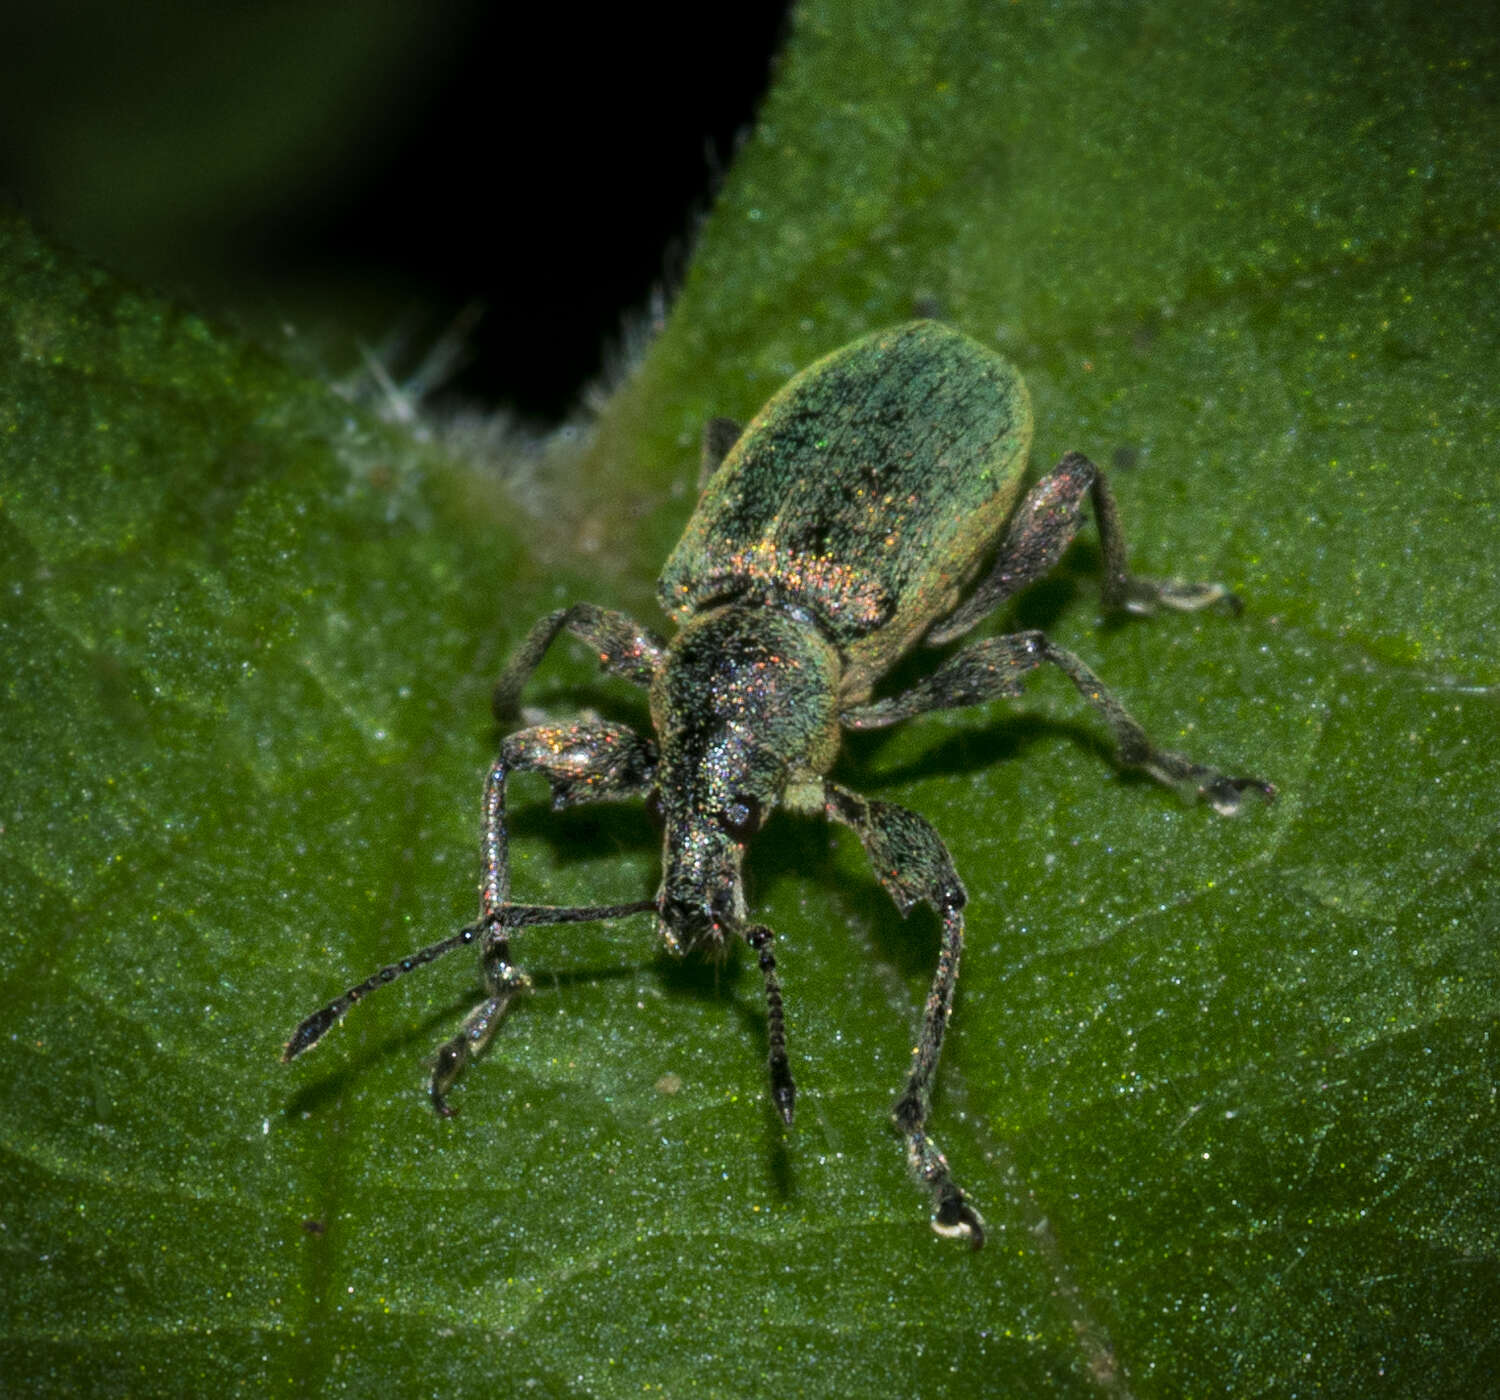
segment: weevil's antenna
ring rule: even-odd
[[[795,1086],[789,1065],[783,999],[776,973],[776,961],[771,948],[775,937],[765,925],[753,925],[742,930],[742,935],[751,948],[757,952],[764,981],[768,1019],[769,1065],[773,1101],[784,1122],[789,1125],[794,1121]]]
[[[310,1048],[357,1002],[374,990],[417,968],[432,962],[456,948],[470,944],[489,931],[536,925],[599,921],[644,912],[655,912],[655,901],[636,901],[617,905],[593,906],[553,906],[507,905],[491,918],[461,929],[456,933],[379,970],[304,1020],[283,1048],[282,1062],[287,1063]]]
[[[457,933],[428,946],[396,963],[386,965],[359,984],[350,987],[339,997],[304,1020],[283,1048],[282,1062],[287,1063],[311,1047],[358,1001],[372,991],[406,973],[435,960],[453,949],[470,943],[483,932],[483,924],[463,928]]]

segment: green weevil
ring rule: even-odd
[[[868,336],[821,359],[788,381],[745,429],[719,418],[705,428],[700,501],[659,579],[659,601],[679,626],[670,642],[623,614],[580,602],[539,619],[512,657],[494,690],[494,714],[503,721],[516,716],[520,692],[553,641],[565,631],[587,643],[606,672],[648,688],[654,739],[600,719],[533,725],[504,737],[483,789],[480,913],[476,923],[374,974],[301,1023],[284,1049],[285,1061],[303,1052],[367,992],[459,946],[478,942],[486,997],[437,1053],[429,1093],[439,1114],[461,1070],[488,1046],[510,1001],[530,983],[511,960],[510,934],[523,926],[590,921],[651,912],[670,951],[720,953],[741,939],[757,954],[767,1008],[770,1095],[789,1125],[795,1096],[772,930],[750,919],[741,878],[746,845],[778,806],[852,827],[881,882],[903,914],[925,901],[940,920],[940,953],[908,1074],[892,1111],[914,1177],[931,1192],[933,1229],[982,1245],[984,1221],[927,1131],[935,1074],[954,996],[964,935],[965,889],[942,839],[922,816],[895,804],[867,799],[828,778],[844,730],[876,729],[927,712],[1020,695],[1025,674],[1047,663],[1061,670],[1112,730],[1120,761],[1233,814],[1247,791],[1275,794],[1262,779],[1230,777],[1156,745],[1082,660],[1034,629],[966,644],[903,693],[872,699],[878,682],[909,649],[951,644],[1058,561],[1091,501],[1102,541],[1105,605],[1139,613],[1238,602],[1219,585],[1156,582],[1129,574],[1114,499],[1099,468],[1076,451],[1022,496],[1033,422],[1027,389],[1013,365],[941,323],[921,320]],[[550,783],[554,807],[641,796],[662,828],[662,875],[655,899],[604,906],[552,907],[511,902],[505,793],[510,776],[537,772]]]

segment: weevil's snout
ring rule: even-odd
[[[697,941],[707,930],[708,921],[705,911],[690,901],[669,896],[663,898],[659,910],[659,917],[664,937],[677,944],[684,945]]]
[[[736,934],[744,922],[745,912],[741,881],[741,851],[733,844],[701,829],[677,840],[669,827],[664,844],[664,874],[658,898],[659,927],[664,940],[673,951],[716,950]]]
[[[784,781],[780,764],[760,751],[736,729],[726,728],[701,745],[668,747],[662,762],[661,812],[663,817],[662,882],[657,900],[662,936],[673,950],[716,949],[739,936],[747,917],[743,886],[743,866],[747,846],[777,804]]]

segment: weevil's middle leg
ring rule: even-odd
[[[776,972],[776,962],[772,949],[774,938],[771,930],[763,925],[751,925],[742,930],[742,937],[757,955],[764,982],[768,1020],[769,1066],[773,1101],[784,1122],[790,1126],[794,1116],[795,1086],[789,1066],[783,999]]]
[[[979,641],[967,646],[903,694],[846,710],[840,722],[851,729],[881,728],[929,710],[961,707],[1021,694],[1022,677],[1043,664],[1051,664],[1065,673],[1085,700],[1103,717],[1114,734],[1120,763],[1144,770],[1169,787],[1189,788],[1225,816],[1239,811],[1244,793],[1254,791],[1268,799],[1275,795],[1275,786],[1261,779],[1226,775],[1176,752],[1157,747],[1140,724],[1078,656],[1053,643],[1042,631],[1028,631]]]
[[[937,1233],[968,1239],[975,1250],[984,1244],[984,1219],[952,1177],[946,1158],[927,1131],[935,1078],[957,982],[964,935],[963,910],[967,896],[947,849],[933,827],[922,816],[894,804],[872,801],[828,781],[824,784],[826,816],[851,827],[860,838],[877,876],[904,915],[918,902],[928,902],[942,919],[942,943],[907,1081],[893,1108],[893,1120],[905,1140],[908,1163],[913,1175],[931,1190],[933,1201],[932,1226]]]

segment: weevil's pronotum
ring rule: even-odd
[[[438,1052],[430,1092],[438,1113],[452,1114],[446,1096],[466,1064],[486,1048],[511,1000],[530,983],[511,960],[510,934],[527,925],[591,921],[650,911],[670,951],[720,951],[737,938],[757,953],[767,1007],[771,1098],[790,1125],[795,1094],[772,931],[749,917],[741,881],[745,846],[778,805],[850,826],[900,911],[928,902],[941,922],[941,949],[908,1074],[892,1111],[913,1174],[932,1193],[934,1230],[983,1244],[983,1221],[927,1131],[934,1079],[955,990],[964,933],[965,890],[943,841],[924,817],[892,803],[869,800],[827,778],[845,729],[875,729],[927,712],[1021,694],[1023,676],[1046,663],[1061,670],[1112,730],[1121,761],[1232,814],[1248,790],[1272,796],[1268,782],[1224,775],[1156,745],[1081,659],[1032,630],[970,642],[901,694],[871,698],[880,680],[909,649],[951,644],[1058,561],[1091,501],[1102,541],[1105,605],[1139,613],[1236,602],[1220,585],[1153,582],[1130,574],[1113,498],[1098,467],[1075,451],[1021,497],[1033,421],[1026,387],[1011,364],[963,335],[934,322],[915,322],[866,337],[816,362],[782,388],[747,427],[716,419],[705,428],[700,501],[659,580],[659,599],[679,628],[668,642],[626,615],[582,602],[540,618],[510,660],[493,694],[496,717],[513,718],[523,686],[561,632],[583,639],[606,671],[648,688],[655,739],[594,719],[524,728],[505,737],[484,786],[478,922],[374,974],[301,1023],[283,1052],[287,1061],[306,1050],[367,992],[463,944],[478,943],[486,997]],[[516,772],[537,772],[551,784],[554,806],[642,796],[663,827],[662,879],[654,899],[607,906],[547,907],[510,901],[505,787]]]

